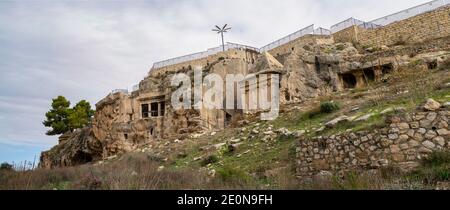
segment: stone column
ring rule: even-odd
[[[382,70],[380,66],[378,66],[374,68],[375,81],[381,81],[383,75],[382,74]]]
[[[161,102],[158,102],[158,117],[162,116],[161,106]]]
[[[363,74],[362,71],[356,71],[358,72],[354,72],[353,75],[354,75],[356,79],[356,83],[355,88],[361,88],[365,86],[366,82]]]

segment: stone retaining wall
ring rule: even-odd
[[[450,110],[447,108],[436,111],[419,112],[408,114],[402,117],[394,117],[390,119],[390,123],[388,127],[367,132],[358,132],[326,137],[322,137],[300,140],[299,144],[296,150],[297,156],[297,176],[312,176],[322,171],[338,172],[348,170],[375,168],[383,166],[408,163],[416,163],[434,151],[450,149],[450,132],[449,128]]]
[[[399,21],[378,29],[372,30],[366,30],[362,29],[358,35],[358,39],[361,44],[378,46],[383,45],[391,45],[404,42],[412,43],[419,42],[429,39],[433,39],[448,36],[450,33],[450,7],[445,7],[440,9],[422,14],[405,20]]]
[[[365,29],[357,26],[353,26],[333,34],[333,36],[336,42],[349,42],[356,41],[365,46],[373,46],[392,45],[408,43],[415,43],[427,40],[445,37],[450,35],[450,6],[442,8],[418,15],[404,20],[398,21],[383,27],[375,29]]]

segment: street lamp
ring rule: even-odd
[[[213,31],[221,34],[222,42],[223,51],[225,51],[224,36],[223,34],[229,31],[230,29],[231,31],[231,27],[228,27],[227,29],[227,24],[225,24],[222,28],[216,25],[215,27],[217,27],[211,31]]]

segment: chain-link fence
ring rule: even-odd
[[[314,25],[311,25],[291,34],[278,40],[271,43],[261,48],[260,47],[260,52],[265,52],[285,44],[289,42],[304,36],[308,34],[313,34],[314,32]]]
[[[126,89],[116,89],[111,92],[113,93],[111,94],[120,93],[128,94],[128,90]]]

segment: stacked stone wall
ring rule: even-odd
[[[296,150],[297,158],[297,174],[300,176],[312,176],[322,171],[328,171],[337,172],[349,170],[368,169],[391,165],[400,165],[408,163],[418,163],[424,158],[435,151],[446,150],[450,150],[450,132],[449,128],[450,110],[448,108],[435,111],[419,112],[408,114],[402,117],[394,117],[390,119],[390,123],[387,127],[367,132],[356,132],[325,137],[321,137],[300,140]]]

